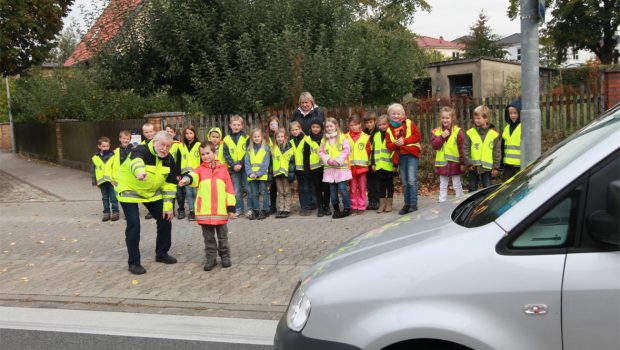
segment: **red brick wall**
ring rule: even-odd
[[[606,104],[606,110],[612,107],[616,104],[620,102],[620,71],[605,71],[605,77],[604,81],[605,89],[604,91]]]
[[[0,149],[3,150],[11,151],[11,143],[10,124],[8,123],[0,123]]]

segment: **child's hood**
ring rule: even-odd
[[[219,134],[220,140],[224,137],[223,136],[221,129],[218,127],[213,127],[208,131],[207,135],[209,135],[213,132],[215,132]]]
[[[508,104],[505,109],[505,121],[509,124],[514,124],[515,126],[519,124],[520,122],[520,116],[522,105],[520,100],[515,100]],[[510,118],[508,109],[511,107],[517,109],[518,114],[518,118],[514,123]]]

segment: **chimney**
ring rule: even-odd
[[[443,42],[444,39],[443,36],[440,36],[439,40],[441,41],[439,42]]]

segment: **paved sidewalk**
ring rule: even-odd
[[[398,213],[378,214],[369,210],[362,215],[338,220],[313,216],[301,217],[295,213],[288,219],[268,218],[264,221],[234,220],[229,225],[233,266],[228,269],[217,268],[210,272],[203,272],[204,247],[199,226],[194,222],[174,219],[172,254],[180,260],[175,266],[154,263],[155,220],[142,220],[141,259],[148,273],[138,277],[127,272],[127,255],[124,239],[125,221],[101,223],[100,219],[102,207],[99,190],[91,185],[88,173],[43,162],[31,161],[6,153],[0,153],[0,215],[3,221],[0,233],[0,306],[43,307],[106,311],[118,311],[263,319],[277,320],[285,309],[295,284],[302,272],[339,244],[360,233],[397,218]],[[432,205],[435,199],[420,197],[420,208]],[[402,197],[396,197],[395,209],[402,205]]]

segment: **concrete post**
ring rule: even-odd
[[[541,152],[541,121],[539,85],[539,48],[538,25],[540,19],[539,14],[538,0],[520,0],[521,29],[522,43],[522,69],[521,73],[522,91],[522,100],[521,123],[522,127],[521,146],[521,167],[524,167],[540,156]]]
[[[12,153],[16,153],[16,145],[15,140],[14,125],[11,108],[11,99],[10,92],[9,77],[5,76],[6,89],[7,99],[7,105],[10,127],[10,131],[11,145]]]

